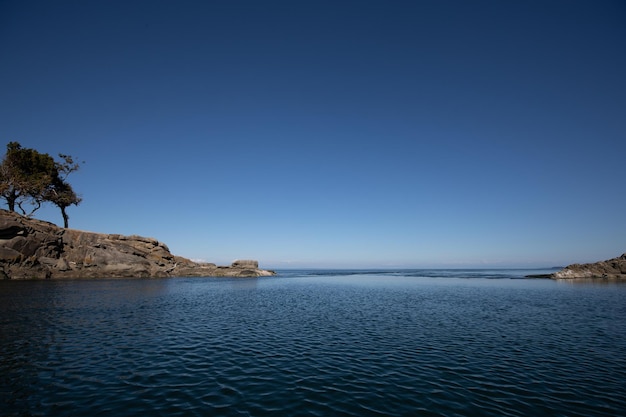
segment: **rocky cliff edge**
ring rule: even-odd
[[[271,276],[275,272],[259,269],[257,260],[239,260],[228,266],[220,266],[210,263],[200,263],[178,256],[172,255],[166,245],[156,239],[137,236],[126,236],[115,234],[104,234],[61,228],[51,223],[26,217],[0,209],[0,278],[12,279],[97,278],[138,277],[202,276],[227,277],[248,277]]]
[[[557,279],[593,279],[602,278],[609,279],[626,280],[626,252],[619,257],[594,263],[582,264],[576,264],[570,265],[552,275],[552,278]]]

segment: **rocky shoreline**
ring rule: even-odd
[[[255,277],[276,275],[273,271],[260,269],[256,260],[237,260],[229,266],[218,266],[212,263],[201,263],[171,254],[169,248],[163,243],[155,239],[138,236],[127,236],[116,234],[105,234],[60,228],[52,223],[26,217],[4,210],[0,210],[0,279],[53,279],[76,278],[187,277]]]
[[[626,252],[619,257],[593,263],[581,264],[572,264],[552,274],[527,275],[528,278],[547,278],[561,280],[597,280],[626,281]]]
[[[238,260],[227,266],[192,261],[184,257],[173,255],[165,244],[155,239],[133,235],[106,234],[61,228],[52,223],[30,218],[4,210],[0,210],[0,279],[33,279],[167,277],[258,277],[276,275],[273,271],[260,269],[256,260]],[[626,252],[619,257],[594,263],[570,265],[552,274],[529,275],[528,278],[545,278],[561,280],[605,280],[626,281]]]

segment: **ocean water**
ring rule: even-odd
[[[276,277],[247,279],[197,278],[0,282],[0,416],[270,416],[626,416],[626,285],[611,283],[577,283],[521,278],[526,274],[546,271],[443,270],[404,271],[283,271]]]

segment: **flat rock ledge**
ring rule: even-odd
[[[585,264],[572,264],[557,272],[552,274],[551,278],[556,279],[582,279],[586,280],[591,279],[598,280],[605,279],[603,280],[626,281],[626,252],[620,256],[609,260]]]
[[[257,260],[237,260],[229,266],[218,266],[212,263],[200,263],[178,256],[172,255],[165,244],[155,239],[132,235],[104,234],[61,228],[51,223],[22,216],[16,213],[0,210],[0,279],[49,279],[82,278],[187,277],[259,277],[276,275],[273,271],[260,269]]]

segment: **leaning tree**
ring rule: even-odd
[[[18,206],[24,215],[31,215],[41,206],[46,190],[58,174],[54,159],[47,154],[42,154],[32,149],[24,148],[17,142],[10,142],[7,146],[7,151],[0,167],[0,176],[2,183],[0,190],[2,197],[6,199],[9,210],[14,211]],[[25,203],[31,204],[33,208],[30,212],[26,214]]]
[[[80,167],[70,155],[58,154],[63,162],[58,162],[46,153],[40,153],[34,149],[24,148],[17,142],[10,142],[7,146],[7,151],[0,165],[0,196],[6,200],[9,211],[15,211],[17,206],[24,215],[30,216],[41,207],[43,202],[50,202],[60,208],[64,221],[64,226],[68,228],[68,217],[65,209],[71,205],[78,205],[82,199],[76,194],[66,179],[69,174]],[[28,206],[30,211],[26,212]]]
[[[68,228],[69,217],[66,211],[67,207],[80,204],[83,199],[76,194],[71,186],[66,180],[67,176],[79,168],[79,164],[75,162],[70,155],[59,154],[59,156],[64,162],[55,162],[55,166],[58,174],[54,179],[48,188],[45,198],[48,201],[59,207],[64,221],[64,227]]]
[[[69,217],[65,209],[71,205],[77,205],[83,200],[73,190],[70,184],[60,179],[56,179],[47,190],[45,197],[46,200],[49,201],[58,207],[61,211],[64,222],[64,227],[68,228]]]

